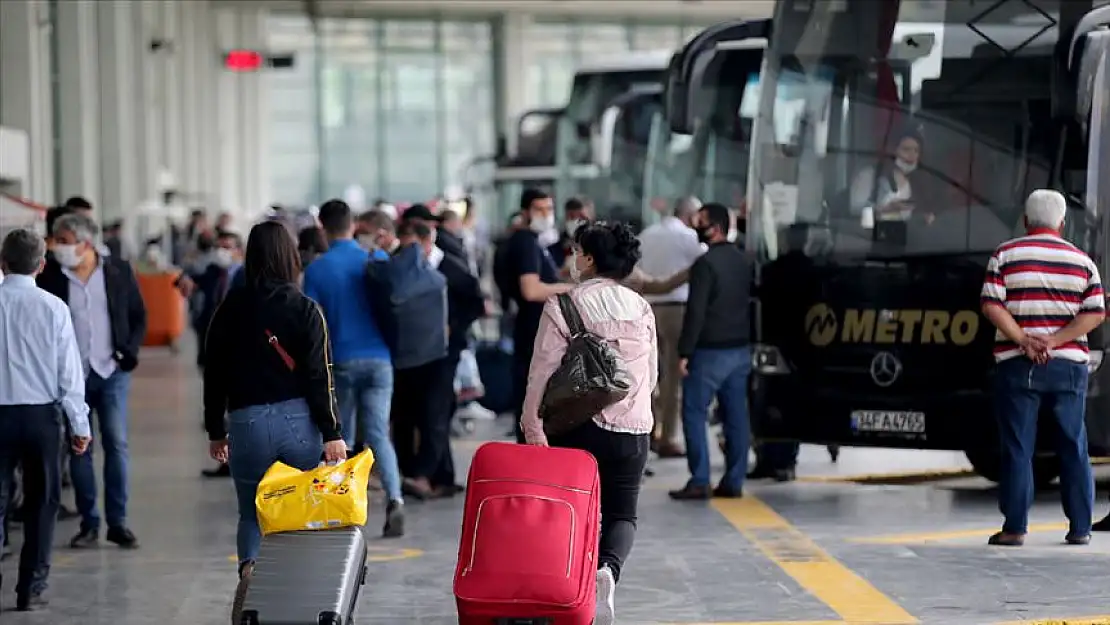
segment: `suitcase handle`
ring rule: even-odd
[[[554,625],[554,619],[545,617],[529,618],[517,618],[509,617],[507,618],[501,618],[494,620],[494,625]]]

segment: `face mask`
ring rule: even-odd
[[[538,233],[542,233],[555,227],[554,216],[550,214],[545,216],[532,218],[529,224],[530,229],[534,232]]]
[[[569,273],[573,282],[578,283],[581,281],[581,271],[577,264],[578,258],[578,251],[573,251],[569,267]]]
[[[368,251],[374,248],[375,244],[374,237],[369,234],[362,234],[357,237],[357,241],[360,247]]]
[[[573,237],[575,233],[581,225],[586,224],[586,220],[576,219],[574,220],[569,220],[565,225],[565,232],[568,237]]]
[[[431,242],[434,246],[437,240],[437,231],[439,231],[435,228],[432,228],[430,232],[431,232],[430,239],[431,237]]]
[[[213,260],[214,264],[221,268],[229,268],[234,262],[234,256],[232,250],[221,248],[215,251]]]
[[[905,161],[901,159],[895,159],[895,166],[904,173],[907,174],[912,173],[916,169],[917,165]]]
[[[537,238],[539,244],[543,247],[547,248],[557,243],[560,237],[559,232],[553,227],[551,227],[541,232],[540,232]]]
[[[732,229],[727,236],[727,241],[733,243],[737,241],[738,235],[738,230]]]
[[[77,252],[77,244],[72,244],[68,245],[62,244],[55,244],[53,251],[56,260],[64,267],[72,269],[80,265],[82,259]]]
[[[432,268],[438,268],[443,259],[445,255],[443,251],[439,248],[433,246],[431,250],[428,254],[428,261]]]

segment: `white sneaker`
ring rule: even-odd
[[[476,402],[473,402],[457,411],[455,416],[462,419],[479,420],[496,420],[497,414],[481,405]]]
[[[607,566],[602,566],[597,572],[596,576],[597,584],[597,599],[594,625],[613,625],[615,621],[615,605],[614,601],[615,589],[615,579],[612,570]]]

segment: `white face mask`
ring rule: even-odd
[[[578,283],[581,281],[581,271],[577,263],[579,255],[576,249],[572,254],[569,266],[569,273],[573,282]]]
[[[730,230],[726,238],[728,242],[735,242],[738,238],[738,230],[734,228]]]
[[[895,166],[901,171],[906,174],[912,173],[916,169],[917,165],[900,159],[895,159]]]
[[[569,220],[565,225],[565,232],[568,237],[573,237],[575,233],[581,225],[585,224],[587,221],[580,219],[575,219],[573,220]]]
[[[54,255],[57,261],[64,267],[72,269],[80,265],[82,259],[78,253],[76,244],[55,244],[53,248]]]
[[[538,243],[542,246],[546,248],[558,243],[560,236],[558,230],[553,227],[552,227],[540,232],[537,238]]]
[[[357,242],[361,248],[368,251],[373,249],[375,246],[374,237],[368,234],[364,234],[357,237]]]
[[[223,248],[220,248],[215,251],[213,258],[214,264],[221,268],[227,269],[234,264],[234,257],[231,250]]]
[[[533,217],[530,222],[529,226],[532,231],[538,233],[544,233],[545,231],[553,229],[555,225],[555,220],[553,214],[549,214],[542,217]]]
[[[445,255],[443,251],[440,248],[433,246],[431,250],[428,254],[428,261],[432,268],[438,268]]]

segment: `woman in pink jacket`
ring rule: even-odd
[[[624,400],[608,407],[578,429],[548,441],[537,413],[547,381],[558,367],[566,350],[569,332],[555,297],[547,300],[541,318],[529,374],[521,425],[528,443],[582,449],[594,455],[600,470],[602,527],[599,552],[597,625],[611,625],[614,621],[614,591],[624,563],[632,548],[636,529],[638,500],[653,427],[651,400],[658,373],[655,320],[650,305],[637,293],[619,283],[633,272],[640,259],[640,243],[630,229],[622,224],[593,223],[580,226],[573,236],[573,250],[569,268],[576,286],[569,292],[588,330],[612,342],[634,384]]]

